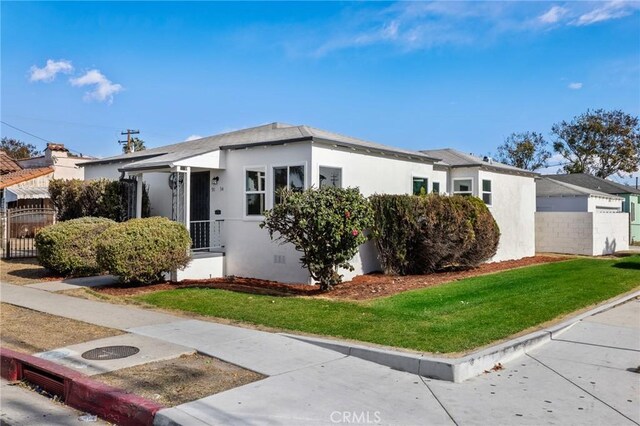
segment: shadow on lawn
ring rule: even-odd
[[[625,269],[636,270],[640,270],[640,263],[636,262],[632,262],[622,261],[623,262],[618,262],[613,265],[612,266],[616,268]]]

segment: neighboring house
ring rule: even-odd
[[[22,168],[17,161],[13,159],[4,151],[0,151],[0,175],[2,175],[13,172],[17,171],[22,170]]]
[[[585,174],[564,174],[560,175],[549,175],[544,177],[557,181],[563,182],[609,194],[623,198],[622,209],[623,212],[629,213],[629,234],[630,242],[640,242],[640,189],[608,180]]]
[[[51,203],[48,190],[49,181],[53,178],[54,172],[53,167],[41,167],[43,168],[24,169],[1,175],[0,176],[0,210],[17,207],[50,207]]]
[[[94,157],[82,157],[71,155],[63,144],[48,143],[43,155],[27,159],[17,160],[12,159],[4,152],[0,151],[0,209],[29,206],[30,207],[51,207],[48,189],[50,179],[84,179],[84,169],[77,165]]]
[[[280,188],[302,189],[329,185],[343,187],[358,187],[365,196],[380,193],[400,194],[407,193],[442,192],[476,195],[486,200],[500,225],[502,234],[499,251],[494,260],[511,259],[534,255],[535,246],[534,238],[535,182],[532,173],[480,160],[463,166],[454,165],[452,160],[442,161],[442,156],[381,145],[311,127],[274,123],[266,125],[84,163],[85,179],[137,177],[138,192],[136,212],[140,213],[142,181],[149,186],[151,214],[165,216],[184,223],[190,230],[195,254],[188,269],[175,275],[173,279],[213,277],[227,275],[247,276],[289,282],[310,282],[309,274],[299,263],[300,254],[290,244],[280,245],[270,239],[267,231],[258,226],[263,219],[263,213],[277,202],[275,193]],[[362,246],[353,261],[355,272],[340,271],[348,278],[380,269],[375,247],[370,241]]]
[[[537,208],[535,224],[536,251],[589,255],[602,255],[629,249],[628,214],[622,211],[623,198],[618,196],[556,180],[549,177],[543,177],[537,181],[536,190]]]
[[[94,158],[92,157],[72,155],[64,144],[54,143],[48,143],[42,156],[34,157],[27,159],[17,160],[18,164],[23,168],[33,168],[54,167],[54,174],[53,178],[58,179],[84,179],[84,169],[78,165]]]

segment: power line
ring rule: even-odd
[[[1,123],[16,130],[43,141],[45,142],[54,144],[55,142],[52,141],[41,137],[36,135],[17,127],[10,124],[4,121],[0,120],[0,124]],[[72,149],[67,146],[66,148],[71,152],[78,154],[82,157],[82,153],[73,149]]]
[[[48,143],[54,143],[54,142],[43,138],[26,131],[10,124],[4,121],[1,121],[0,119],[0,123],[4,124],[5,125],[21,132]]]

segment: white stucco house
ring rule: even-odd
[[[536,251],[586,255],[590,256],[611,254],[617,251],[629,250],[629,213],[623,212],[623,198],[615,195],[557,180],[552,176],[539,178],[536,187],[536,217],[535,221]]]
[[[85,179],[138,177],[138,195],[143,181],[149,187],[151,213],[183,222],[189,228],[193,242],[193,260],[188,268],[175,274],[174,279],[215,277],[230,275],[260,278],[288,282],[310,282],[309,273],[299,265],[300,254],[290,245],[280,245],[270,240],[268,233],[257,225],[263,220],[262,212],[275,204],[275,190],[282,187],[303,188],[326,186],[358,187],[365,196],[380,193],[440,192],[450,194],[471,194],[484,199],[499,224],[502,235],[495,261],[535,255],[534,221],[535,203],[535,174],[450,150],[411,151],[370,142],[306,126],[274,123],[265,125],[84,163]],[[345,279],[380,269],[374,245],[370,242],[363,245],[353,261],[355,271],[345,274]],[[140,212],[141,197],[138,196],[136,212]]]

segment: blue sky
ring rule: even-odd
[[[119,132],[127,128],[138,129],[149,147],[275,121],[310,125],[382,143],[413,149],[449,147],[480,154],[491,153],[513,131],[533,130],[548,134],[552,123],[569,119],[591,108],[620,109],[635,115],[640,115],[640,3],[619,1],[599,2],[531,2],[359,3],[337,2],[273,3],[71,2],[1,2],[2,121],[48,140],[64,143],[76,151],[100,157],[119,153]],[[2,124],[2,136],[18,137],[44,148],[44,142]]]

